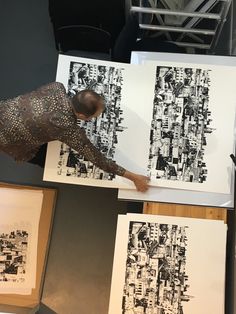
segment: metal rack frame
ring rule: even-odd
[[[189,0],[182,9],[175,9],[176,5],[175,1],[163,0],[139,0],[134,3],[134,0],[130,0],[128,6],[126,3],[126,7],[129,7],[129,12],[134,12],[138,13],[140,29],[152,31],[152,37],[157,37],[164,34],[167,40],[176,44],[182,47],[189,47],[209,50],[213,53],[218,41],[233,0]],[[170,23],[170,19],[171,17],[179,23]],[[205,19],[204,27],[200,27],[199,24]],[[173,36],[173,33],[180,33],[179,36]],[[146,19],[148,15],[150,18]]]

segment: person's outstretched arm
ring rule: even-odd
[[[79,127],[75,127],[67,130],[61,135],[57,138],[78,152],[91,162],[96,166],[108,173],[112,173],[116,175],[122,176],[132,181],[135,185],[137,190],[143,192],[147,191],[148,187],[149,178],[148,177],[131,172],[120,166],[115,162],[105,157],[90,141],[87,137],[84,130]]]

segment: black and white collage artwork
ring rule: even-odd
[[[85,129],[88,139],[109,159],[114,159],[115,151],[118,141],[117,133],[122,132],[126,129],[122,126],[123,119],[123,111],[121,108],[121,98],[123,82],[123,68],[101,65],[77,62],[70,62],[70,71],[68,83],[68,94],[71,98],[79,91],[87,89],[93,90],[104,98],[105,110],[98,118],[91,121],[78,120],[78,125]],[[84,156],[62,143],[60,149],[60,157],[58,161],[58,175],[63,175],[81,178],[104,180],[111,180],[116,176],[105,172],[84,158]]]
[[[38,244],[38,229],[41,212],[42,203],[43,199],[43,195],[41,191],[27,190],[7,188],[2,188],[0,191],[0,212],[2,219],[0,226],[0,291],[1,295],[6,294],[14,294],[29,295],[36,285],[37,256]]]
[[[133,308],[134,312],[140,310],[144,313],[146,309],[153,309],[157,307],[161,309],[176,309],[176,313],[183,311],[183,303],[190,301],[192,297],[188,293],[189,283],[188,276],[186,269],[187,260],[186,256],[188,240],[186,234],[187,226],[181,226],[168,224],[164,224],[130,221],[129,226],[129,234],[128,239],[125,278],[123,293],[122,312],[127,313],[129,308]]]
[[[213,132],[210,122],[212,121],[211,114],[209,107],[210,71],[200,69],[173,67],[157,67],[155,91],[150,139],[149,168],[151,178],[158,179],[177,180],[182,181],[203,183],[207,178],[207,166],[204,160],[204,149],[207,145],[207,135]]]
[[[28,244],[29,232],[25,230],[18,230],[13,228],[8,232],[1,232],[2,229],[0,225],[0,282],[22,283],[25,282],[25,278],[27,270],[26,267],[28,255]]]
[[[105,102],[105,111],[97,118],[90,122],[78,121],[78,125],[85,129],[87,136],[97,149],[109,159],[115,160],[118,164],[131,171],[150,176],[150,186],[155,186],[188,190],[221,193],[230,193],[232,166],[229,156],[233,150],[233,143],[235,108],[236,98],[233,92],[233,78],[235,74],[229,67],[179,63],[173,62],[151,62],[141,65],[135,65],[125,64],[66,56],[59,56],[57,80],[64,84],[70,97],[85,89],[92,89],[103,97]],[[48,148],[44,180],[68,183],[133,189],[132,183],[121,177],[106,173],[87,160],[79,153],[60,142],[51,142]],[[223,77],[228,77],[227,86],[223,82]]]
[[[162,314],[193,314],[224,313],[225,260],[226,256],[226,243],[227,225],[222,221],[202,219],[139,214],[118,215],[118,218],[114,255],[109,307],[108,313],[127,314],[135,313]]]

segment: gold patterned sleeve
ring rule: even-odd
[[[123,176],[126,170],[126,169],[120,166],[113,161],[105,157],[90,141],[87,137],[85,131],[79,127],[74,127],[65,131],[62,135],[57,138],[84,156],[88,160],[101,169],[108,173],[111,173],[116,175]]]

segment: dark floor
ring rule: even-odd
[[[39,167],[26,164],[17,164],[6,156],[0,154],[0,181],[48,187],[52,186],[58,188],[58,197],[44,288],[40,313],[45,314],[51,313],[68,314],[107,314],[108,305],[117,214],[132,211],[134,207],[127,203],[117,201],[117,190],[86,187],[43,182],[42,178],[43,172]],[[1,40],[0,57],[0,99],[13,97],[35,88],[45,83],[55,80],[57,60],[57,52],[54,46],[54,39],[48,13],[48,0],[0,0],[0,36]],[[5,309],[0,307],[0,312]]]
[[[112,266],[113,252],[117,214],[127,212],[127,202],[117,202],[117,189],[103,189],[43,182],[42,178],[43,172],[39,167],[26,164],[16,164],[12,159],[0,154],[0,181],[41,186],[52,186],[58,188],[58,197],[54,223],[42,302],[46,305],[40,313],[50,313],[46,306],[58,313],[103,314],[107,313]],[[45,83],[55,80],[57,60],[57,52],[54,46],[54,39],[48,13],[48,0],[7,0],[0,0],[0,36],[1,40],[0,57],[0,99],[13,97],[35,88]]]

